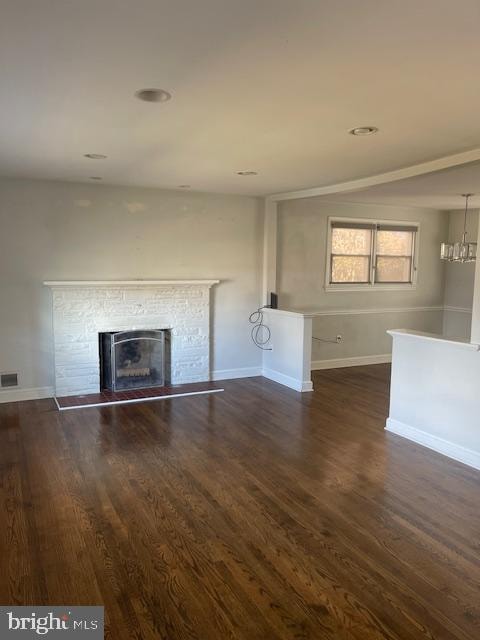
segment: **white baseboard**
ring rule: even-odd
[[[216,381],[220,380],[237,379],[241,378],[262,376],[301,392],[313,391],[313,383],[310,381],[301,381],[271,369],[263,369],[260,367],[252,367],[250,368],[245,368],[221,370],[216,370],[211,373],[211,380]]]
[[[53,387],[40,387],[36,388],[10,389],[0,391],[0,403],[16,402],[47,398],[50,398],[54,396],[54,391]]]
[[[262,374],[262,367],[247,367],[243,368],[220,370],[216,370],[211,372],[210,380],[214,381],[233,379],[261,376]]]
[[[379,355],[359,356],[343,358],[312,361],[311,366],[312,370],[319,370],[367,365],[389,363],[393,360],[391,354],[381,354]]]
[[[264,368],[262,374],[263,376],[267,378],[283,385],[291,388],[299,392],[306,392],[313,391],[313,383],[310,381],[302,381],[292,377],[286,375],[274,370]]]
[[[410,440],[435,451],[443,455],[458,461],[475,469],[480,470],[480,453],[451,442],[401,422],[392,418],[388,418],[386,423],[385,430]]]

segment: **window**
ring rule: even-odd
[[[366,284],[370,282],[373,228],[359,225],[354,227],[348,226],[344,223],[333,223],[331,231],[331,274],[330,283],[347,283]]]
[[[416,273],[416,241],[418,230],[418,225],[398,223],[341,219],[330,219],[329,224],[329,244],[326,288],[339,289],[354,288],[396,286],[411,286],[415,283]]]
[[[405,228],[397,227],[395,228],[379,225],[376,232],[376,247],[375,256],[376,260],[374,274],[376,283],[413,283],[413,267],[414,242],[416,230],[411,228],[403,227]]]

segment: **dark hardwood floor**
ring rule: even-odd
[[[302,639],[411,640],[415,639],[478,640],[480,633],[480,473],[383,431],[388,405],[388,366],[380,365],[315,373],[315,393],[299,394],[261,378],[224,382],[225,393],[127,405],[58,412],[50,400],[0,405],[0,604],[104,604],[108,627],[106,637],[116,640],[131,639],[265,640]]]

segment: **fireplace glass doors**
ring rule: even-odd
[[[169,382],[167,367],[169,363],[169,342],[170,332],[166,330],[135,330],[133,331],[107,332],[99,334],[100,344],[100,386],[102,390],[120,391],[128,389],[138,389],[156,386],[163,386]]]

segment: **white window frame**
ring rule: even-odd
[[[412,290],[416,289],[418,278],[418,270],[420,239],[420,222],[386,219],[353,218],[347,217],[328,217],[327,224],[327,239],[325,273],[325,284],[324,288],[328,292],[365,291],[393,291]],[[412,259],[411,268],[411,283],[375,283],[376,253],[376,228],[373,229],[373,236],[371,245],[370,266],[370,279],[368,283],[330,283],[331,276],[332,224],[335,222],[350,223],[357,224],[362,223],[371,225],[375,227],[379,225],[385,225],[394,227],[399,226],[408,226],[416,228],[413,239]]]

